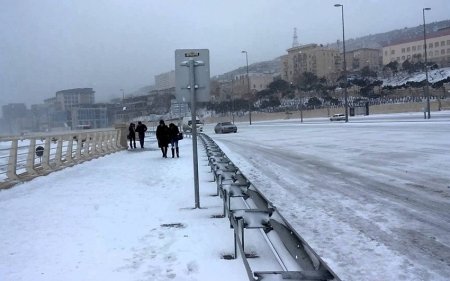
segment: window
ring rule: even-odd
[[[445,50],[443,48],[441,51],[441,55],[444,55],[445,54]]]
[[[418,51],[422,50],[422,45],[418,45],[417,48],[417,50],[420,50]]]
[[[401,53],[405,53],[405,48],[402,48],[401,51]]]
[[[434,47],[439,47],[439,42],[435,42]]]
[[[385,56],[389,55],[388,54],[388,51],[386,49],[385,51]]]
[[[439,51],[437,50],[435,50],[435,54],[433,55],[438,56],[439,56]]]
[[[447,40],[447,45],[450,46],[450,40]]]
[[[447,49],[447,54],[450,54],[450,48]]]
[[[428,45],[429,48],[433,48],[433,43],[429,43],[429,47]]]
[[[412,46],[412,51],[416,51],[416,46]]]
[[[391,55],[395,55],[395,50],[391,50]]]
[[[411,50],[411,48],[409,47],[407,47],[407,52],[410,52]]]
[[[441,41],[440,44],[441,48],[443,46],[445,46],[445,41]]]

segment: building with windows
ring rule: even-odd
[[[370,70],[377,71],[381,70],[382,62],[382,54],[381,50],[377,49],[367,48],[360,48],[346,53],[346,57],[347,67],[348,71],[361,71],[365,67],[369,67]]]
[[[274,81],[273,74],[259,73],[249,73],[249,79],[247,79],[247,73],[243,74],[235,75],[235,76],[232,82],[232,94],[234,98],[241,97],[246,97],[250,94],[258,92],[268,88],[269,84]],[[250,87],[248,87],[248,82],[250,83]]]
[[[109,126],[108,120],[108,116],[107,107],[101,104],[96,105],[82,105],[72,108],[71,111],[72,129],[90,129],[105,128]]]
[[[95,96],[94,95],[95,91],[91,88],[78,88],[72,89],[64,90],[56,92],[56,102],[61,110],[65,111],[69,110],[73,107],[82,104],[94,104],[95,100]]]
[[[330,48],[315,44],[309,44],[305,45],[293,47],[287,50],[288,54],[282,57],[282,71],[281,75],[283,80],[290,82],[294,82],[295,78],[305,72],[310,72],[315,74],[315,76],[329,78],[334,77],[336,73],[340,71],[341,65],[341,60],[339,50]]]
[[[407,60],[414,61],[424,61],[424,39],[422,35],[413,39],[408,40],[398,41],[384,47],[382,51],[383,55],[383,66],[391,62],[396,61],[401,64]],[[426,35],[427,45],[427,61],[436,63],[442,67],[450,66],[450,27],[449,27]]]

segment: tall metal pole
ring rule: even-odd
[[[423,32],[424,42],[425,62],[425,69],[426,79],[425,92],[427,100],[427,105],[426,109],[427,113],[427,118],[430,119],[430,103],[429,84],[428,76],[427,57],[427,47],[426,36],[425,17],[425,11],[431,10],[431,8],[423,8]]]
[[[249,101],[249,122],[250,126],[252,124],[251,117],[251,104],[250,87],[249,71],[248,60],[248,55],[247,51],[242,51],[242,53],[245,53],[246,57],[246,63],[247,81],[247,86]]]
[[[194,177],[195,201],[195,208],[200,208],[199,191],[198,163],[197,150],[197,133],[196,110],[196,94],[195,87],[196,89],[195,80],[195,62],[192,58],[189,61],[189,82],[191,97],[191,117],[192,131],[193,153]]]
[[[344,9],[342,4],[336,4],[333,6],[337,7],[341,7],[342,21],[342,27],[343,47],[343,74],[345,83],[344,88],[344,93],[345,113],[345,122],[348,122],[348,103],[347,86],[348,82],[347,79],[346,60],[345,38],[345,33],[344,14]]]

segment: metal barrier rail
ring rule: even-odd
[[[45,175],[51,172],[108,154],[124,149],[123,144],[121,146],[122,130],[118,129],[105,129],[103,130],[92,130],[76,131],[56,133],[47,133],[13,137],[8,137],[0,138],[0,189],[8,188],[17,183],[25,181],[41,175]]]
[[[217,193],[223,200],[223,218],[228,218],[231,226],[234,230],[234,254],[231,258],[235,259],[238,255],[238,249],[250,281],[263,280],[327,280],[341,281],[337,276],[320,257],[293,228],[277,210],[275,206],[252,184],[222,151],[209,136],[201,133],[199,135],[206,150],[210,167],[217,185]],[[245,252],[245,232],[253,229],[260,231],[279,264],[283,270],[253,271],[249,260],[253,255]],[[286,255],[280,257],[279,252],[288,252],[289,260],[286,260]],[[240,200],[240,204],[232,204],[232,200]],[[295,264],[295,266],[287,266],[286,264]]]

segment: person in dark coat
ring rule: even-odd
[[[169,135],[171,146],[172,159],[173,157],[174,159],[174,153],[176,149],[176,155],[178,159],[179,157],[179,149],[178,145],[179,137],[179,132],[180,134],[178,127],[174,123],[170,123],[169,126]]]
[[[169,141],[169,129],[165,124],[163,120],[160,120],[160,122],[156,130],[156,136],[158,141],[158,145],[161,149],[163,155],[162,156],[162,157],[167,158],[167,153]]]
[[[130,123],[129,128],[129,133],[128,137],[130,142],[130,148],[133,149],[133,145],[134,143],[134,148],[136,148],[136,136],[135,125],[134,123]]]
[[[141,148],[142,150],[144,147],[144,143],[145,133],[147,130],[147,128],[145,124],[144,124],[140,121],[138,121],[138,124],[135,130],[138,134]]]

